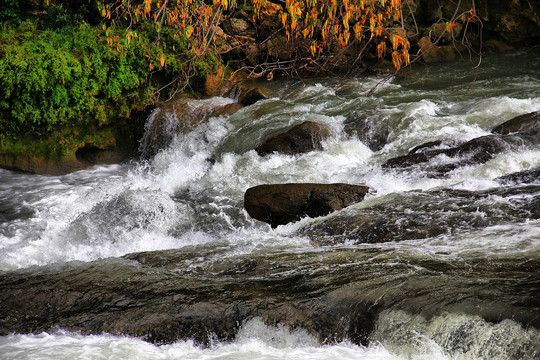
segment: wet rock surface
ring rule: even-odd
[[[479,137],[458,145],[447,147],[444,140],[431,141],[413,148],[408,154],[391,159],[383,164],[383,168],[404,168],[428,162],[438,157],[446,157],[446,164],[429,165],[428,172],[433,176],[438,176],[462,166],[487,162],[502,152],[519,149],[524,146],[537,147],[540,143],[540,111],[519,116],[503,123],[492,130],[494,134]]]
[[[469,231],[490,226],[520,222],[540,218],[540,185],[529,185],[522,187],[506,188],[476,192],[450,189],[427,192],[412,192],[399,195],[393,195],[386,200],[382,199],[371,205],[368,201],[315,221],[299,230],[299,234],[309,237],[315,244],[324,245],[377,243],[430,238],[442,235],[455,235],[462,231]]]
[[[231,115],[243,107],[240,103],[232,102],[222,104],[218,104],[204,100],[194,98],[190,96],[181,96],[163,104],[161,107],[154,109],[145,126],[146,131],[141,141],[140,149],[144,157],[152,156],[170,144],[176,135],[187,133],[193,130],[198,126],[206,122],[212,117]]]
[[[23,172],[50,175],[63,175],[88,168],[95,165],[115,164],[127,161],[135,156],[139,137],[139,133],[129,126],[126,122],[104,127],[99,129],[85,128],[76,128],[72,131],[74,136],[67,142],[63,135],[53,134],[50,138],[38,139],[21,139],[22,147],[28,147],[28,151],[15,153],[8,151],[0,151],[0,168]],[[132,120],[134,124],[141,120],[134,115]],[[69,144],[64,147],[58,144],[65,144]]]
[[[411,258],[409,262],[391,261],[396,254],[389,248],[338,248],[323,252],[317,249],[300,254],[283,252],[256,254],[233,259],[221,256],[223,249],[212,250],[190,247],[183,249],[132,254],[120,259],[112,259],[0,274],[0,334],[50,331],[58,328],[90,334],[110,333],[137,336],[154,343],[168,343],[180,339],[193,339],[200,343],[209,344],[211,339],[232,340],[243,322],[257,316],[269,325],[281,324],[294,328],[302,327],[324,344],[348,339],[357,344],[366,344],[379,312],[389,308],[429,317],[449,312],[479,315],[488,321],[497,322],[510,318],[526,326],[540,327],[540,298],[536,279],[530,270],[540,267],[539,259],[521,258],[498,259],[496,268],[488,259],[455,259],[448,261],[424,258]]]
[[[388,128],[384,127],[381,122],[377,122],[370,118],[370,115],[375,115],[368,112],[364,113],[355,112],[349,115],[345,121],[344,131],[350,136],[355,136],[373,151],[379,151],[386,145],[388,138],[389,132]]]
[[[261,100],[268,99],[269,95],[267,91],[263,88],[259,87],[247,88],[243,87],[240,96],[239,94],[238,102],[244,106],[248,106],[253,104]]]
[[[297,125],[285,132],[271,137],[265,141],[254,150],[261,156],[267,155],[275,152],[289,155],[293,155],[322,149],[322,145],[321,141],[329,136],[329,131],[324,125],[311,121],[307,121]]]
[[[369,189],[365,186],[342,184],[316,184],[304,183],[292,184],[282,184],[262,185],[250,188],[246,192],[244,198],[244,206],[250,216],[256,219],[269,223],[274,227],[298,220],[306,216],[315,217],[325,215],[333,211],[342,209],[352,204],[362,201]]]
[[[427,63],[452,62],[456,60],[458,56],[456,52],[455,48],[449,45],[436,45],[432,43],[428,36],[419,39],[418,45],[422,53],[422,59]]]
[[[507,184],[523,184],[540,183],[540,166],[534,168],[510,174],[497,178],[496,180],[502,183]]]
[[[540,135],[540,111],[529,113],[518,116],[499,125],[494,128],[491,132],[505,135],[518,133],[530,135]]]

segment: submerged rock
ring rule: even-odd
[[[321,141],[329,136],[329,132],[328,128],[321,124],[311,121],[307,121],[292,128],[286,132],[274,136],[268,139],[255,149],[257,153],[261,156],[267,155],[275,152],[288,155],[293,155],[322,149]]]
[[[324,245],[377,243],[430,238],[445,234],[452,235],[464,231],[502,224],[517,223],[526,219],[536,219],[540,217],[538,194],[540,194],[540,186],[533,185],[526,188],[505,188],[478,192],[448,189],[428,192],[412,192],[401,195],[393,195],[385,201],[381,199],[371,206],[354,206],[324,218],[315,220],[298,231],[300,235],[309,237],[315,244]]]
[[[369,118],[369,114],[366,114],[355,112],[346,118],[344,130],[349,136],[355,136],[373,151],[379,151],[386,145],[388,138],[389,132],[388,128],[384,127],[380,122],[376,122]]]
[[[492,130],[494,134],[478,137],[464,143],[448,147],[443,139],[422,144],[412,149],[408,154],[391,159],[383,164],[383,168],[403,168],[428,162],[437,157],[444,156],[450,159],[445,165],[433,165],[427,170],[433,175],[442,174],[462,166],[487,162],[500,153],[525,146],[534,147],[540,145],[540,112],[534,112],[516,117],[496,127]]]
[[[273,227],[295,221],[307,216],[313,217],[322,216],[344,208],[354,203],[362,201],[369,190],[366,186],[343,184],[316,184],[306,183],[296,184],[285,184],[262,185],[250,188],[246,191],[244,199],[244,206],[250,216],[258,220],[269,223]]]

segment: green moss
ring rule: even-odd
[[[42,139],[37,139],[29,137],[23,137],[15,139],[9,138],[5,138],[0,141],[0,154],[7,154],[15,156],[26,155],[30,154],[38,158],[42,158],[48,160],[58,160],[64,157],[73,156],[77,150],[89,144],[101,149],[114,149],[116,146],[116,135],[113,128],[107,128],[96,130],[78,127],[68,127],[53,133],[49,137]]]

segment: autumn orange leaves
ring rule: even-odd
[[[391,49],[394,66],[398,69],[403,65],[409,64],[409,50],[410,46],[403,30],[402,17],[402,4],[400,0],[286,0],[286,12],[281,14],[281,21],[288,39],[301,37],[312,40],[310,48],[311,55],[315,56],[325,49],[335,45],[345,47],[353,42],[374,41],[377,47],[377,56],[383,59]]]
[[[362,46],[369,42],[376,47],[378,58],[384,58],[390,54],[396,70],[409,63],[409,42],[404,31],[401,0],[285,0],[283,10],[277,15],[284,34],[288,41],[302,40],[307,46],[312,57],[317,57],[322,53],[349,46],[356,43]],[[224,12],[230,13],[236,5],[235,0],[212,0],[208,3],[202,0],[118,0],[102,2],[101,7],[102,13],[113,25],[117,18],[131,26],[142,21],[148,21],[154,24],[158,33],[164,25],[175,30],[175,36],[183,37],[194,54],[199,57],[209,49],[209,45],[214,39],[216,29],[223,19]],[[267,0],[248,0],[256,21]],[[162,58],[161,65],[165,63]]]

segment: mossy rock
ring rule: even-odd
[[[451,62],[456,60],[457,56],[456,51],[454,47],[448,45],[444,46],[437,46],[430,42],[429,37],[425,37],[419,40],[418,45],[422,51],[422,55],[423,59],[426,63],[430,63]]]
[[[44,139],[34,139],[29,137],[13,139],[3,139],[0,143],[0,167],[11,170],[48,175],[62,175],[87,168],[94,165],[113,164],[126,160],[136,152],[135,139],[126,126],[118,125],[99,129],[91,129],[80,127],[67,128],[55,133]]]

